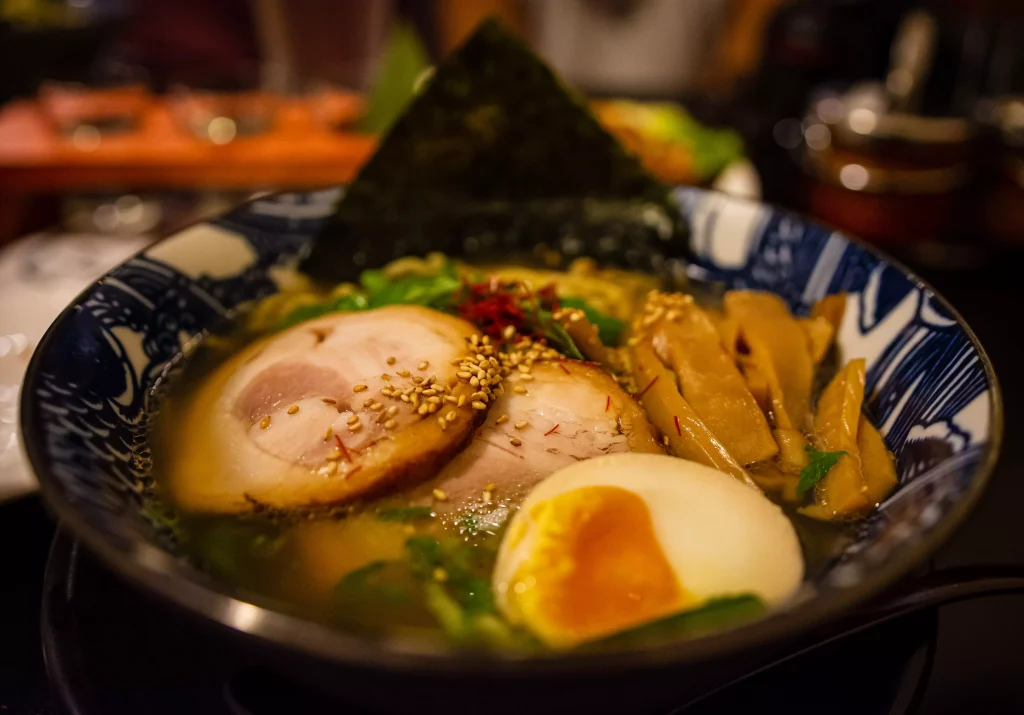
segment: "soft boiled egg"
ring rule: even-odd
[[[792,524],[779,508],[758,491],[728,475],[701,464],[664,455],[629,453],[598,457],[562,468],[533,489],[512,520],[500,548],[492,580],[499,607],[512,623],[526,627],[551,647],[567,648],[679,612],[697,608],[713,598],[754,594],[770,607],[792,596],[802,582],[804,566],[800,545]]]

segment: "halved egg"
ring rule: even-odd
[[[511,522],[500,548],[492,579],[499,607],[513,624],[523,625],[551,647],[566,648],[699,606],[714,598],[754,594],[769,606],[788,599],[802,584],[804,565],[799,540],[787,516],[761,493],[728,475],[704,465],[664,455],[629,453],[598,457],[561,469],[533,489]]]

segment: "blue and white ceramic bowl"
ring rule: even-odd
[[[325,660],[363,667],[473,672],[489,669],[529,671],[541,659],[544,673],[595,662],[614,667],[624,666],[621,653],[518,659],[507,655],[411,650],[396,642],[366,640],[240,600],[166,548],[156,527],[143,516],[141,506],[150,460],[146,429],[155,384],[207,331],[215,331],[247,304],[274,293],[282,276],[308,248],[341,192],[333,190],[264,198],[163,240],[121,265],[80,295],[53,324],[36,352],[24,386],[22,411],[25,446],[48,502],[77,536],[117,572],[178,604],[232,628]],[[899,488],[861,528],[859,538],[809,589],[814,594],[799,607],[734,631],[650,650],[629,665],[692,662],[766,642],[848,610],[920,563],[961,520],[978,497],[995,462],[1001,435],[1000,395],[991,364],[974,335],[945,300],[910,273],[861,244],[791,214],[716,193],[681,188],[677,196],[692,227],[693,272],[733,288],[755,288],[779,293],[800,314],[826,295],[845,291],[850,297],[837,341],[843,360],[867,358],[867,408],[898,460]],[[353,263],[365,262],[365,255],[353,248]]]

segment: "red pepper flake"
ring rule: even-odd
[[[344,476],[344,478],[348,478],[360,471],[363,468],[362,465],[358,465],[353,469],[352,470],[347,472]]]
[[[510,325],[519,330],[525,322],[525,314],[517,297],[513,295],[509,288],[493,279],[489,282],[464,284],[463,293],[457,300],[459,316],[479,326],[484,333],[496,339],[501,337],[505,328]]]
[[[659,376],[656,375],[647,385],[636,397],[637,400],[640,400],[643,396],[657,381]]]
[[[560,422],[559,424],[555,424],[550,430],[545,433],[544,432],[544,436],[547,436],[553,433],[557,430],[560,425]]]
[[[608,395],[606,401],[606,406],[604,411],[607,413],[609,411],[611,404],[611,399],[610,395]]]
[[[681,429],[679,420],[678,416],[674,416],[674,421],[678,436],[681,436]]]
[[[335,434],[334,436],[339,449],[342,453],[346,461],[350,462],[352,461],[348,450],[343,443],[343,442],[339,435]]]
[[[564,373],[568,375],[570,375],[571,374],[569,370],[560,362],[559,361],[559,366]]]

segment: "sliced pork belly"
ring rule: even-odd
[[[474,513],[481,528],[497,528],[533,486],[555,471],[574,462],[606,454],[631,451],[664,453],[655,431],[636,402],[605,371],[593,365],[576,361],[537,362],[528,376],[516,371],[502,382],[503,394],[492,404],[484,424],[478,428],[471,443],[450,462],[437,477],[426,484],[413,500],[419,504],[431,504],[439,515],[448,520],[461,519],[466,512]]]
[[[188,407],[184,418],[197,422],[175,463],[170,495],[181,507],[198,511],[228,513],[246,511],[261,506],[285,509],[337,504],[430,477],[468,440],[482,417],[479,389],[457,375],[462,361],[478,354],[466,341],[476,330],[471,324],[448,315],[416,306],[393,306],[365,312],[335,314],[303,323],[252,345],[219,368]],[[215,468],[189,469],[189,465],[209,463]],[[454,411],[450,422],[439,418]]]

